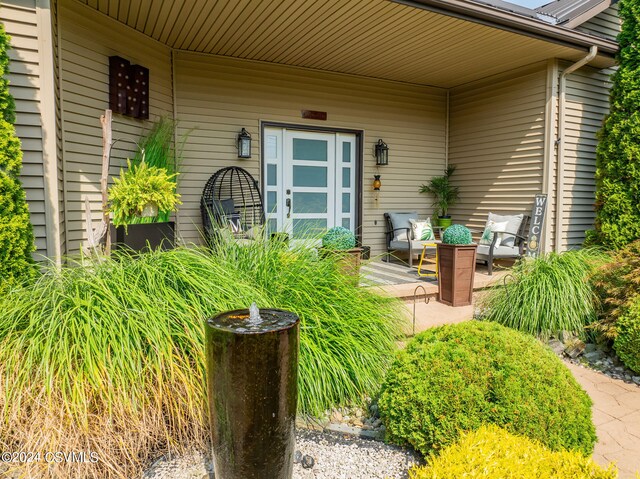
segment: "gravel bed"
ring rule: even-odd
[[[293,479],[406,479],[408,475],[407,471],[411,466],[422,462],[414,452],[378,441],[337,434],[316,431],[298,430],[296,434],[296,461],[293,475]],[[162,458],[155,462],[143,475],[143,479],[213,479],[211,460],[196,452],[177,458]],[[304,456],[310,456],[313,460],[313,468],[304,468],[301,462],[306,462],[308,467],[310,460]]]
[[[551,348],[560,358],[581,366],[595,370],[608,376],[640,387],[640,375],[625,367],[612,349],[606,346],[592,343],[583,343],[574,337],[569,336],[569,339],[563,342],[557,339],[552,339],[547,343]]]

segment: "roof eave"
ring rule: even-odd
[[[466,0],[390,0],[395,2],[451,16],[521,34],[573,48],[586,51],[592,46],[597,46],[600,54],[607,56],[614,57],[618,49],[618,44],[614,41],[598,37],[557,25],[553,25],[540,20],[520,15],[486,5]]]

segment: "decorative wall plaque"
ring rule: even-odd
[[[149,70],[143,66],[137,65],[131,65],[129,61],[119,56],[111,56],[109,59],[109,83],[110,93],[109,98],[110,108],[113,112],[139,119],[149,119]]]

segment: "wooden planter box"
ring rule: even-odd
[[[326,255],[335,255],[339,257],[338,262],[343,272],[347,274],[355,277],[359,276],[361,262],[363,250],[363,248],[358,247],[347,250],[330,250],[321,248],[321,254]]]
[[[123,250],[138,253],[159,249],[168,250],[173,248],[175,244],[175,222],[164,222],[162,223],[156,223],[128,225],[126,233],[124,226],[118,226],[110,225],[111,231],[112,251]]]
[[[470,305],[472,302],[472,298],[475,269],[477,244],[465,245],[437,244],[438,260],[438,271],[439,275],[438,282],[439,286],[438,297],[438,301],[454,307]]]

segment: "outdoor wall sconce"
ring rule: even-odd
[[[380,178],[381,175],[374,175],[373,188],[374,191],[379,191],[381,187],[382,184]]]
[[[241,131],[237,136],[237,140],[238,158],[251,158],[251,136],[244,127]]]
[[[388,165],[388,145],[380,138],[375,146],[376,165],[381,166]]]

